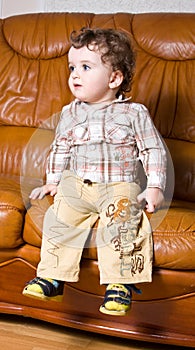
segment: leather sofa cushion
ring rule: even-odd
[[[0,178],[0,216],[1,220],[0,243],[0,249],[3,248],[7,249],[12,248],[16,248],[24,243],[21,234],[24,222],[25,210],[25,206],[20,192],[20,188],[19,184],[14,181],[10,180],[5,180],[5,178]]]
[[[167,145],[171,155],[172,161],[174,164],[174,184],[170,178],[168,180],[168,186],[174,187],[174,199],[181,199],[185,201],[189,201],[194,202],[195,200],[195,175],[194,177],[195,171],[195,143],[173,139],[165,139]],[[170,187],[170,193],[172,190]],[[194,208],[195,210],[195,203]],[[170,165],[169,168],[170,170]]]
[[[42,230],[44,215],[46,211],[53,202],[53,198],[50,195],[46,196],[41,200],[31,200],[32,205],[28,211],[27,211],[23,233],[23,239],[29,244],[37,247],[41,247],[42,235]]]

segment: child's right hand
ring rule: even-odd
[[[33,189],[29,196],[30,199],[41,199],[47,194],[51,194],[49,195],[54,196],[57,192],[57,185],[51,184],[47,184],[40,187],[36,187],[38,188]]]

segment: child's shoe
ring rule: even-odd
[[[141,292],[133,285],[113,284],[109,284],[107,287],[105,295],[103,304],[100,307],[99,311],[105,314],[119,316],[125,316],[130,309],[131,305],[132,291],[132,289],[139,293]]]
[[[61,302],[63,298],[63,294],[64,282],[62,281],[58,281],[50,278],[46,279],[45,279],[37,277],[32,280],[28,282],[22,293],[24,295],[28,297],[39,299],[45,301],[57,301]]]

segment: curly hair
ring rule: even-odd
[[[90,50],[94,50],[94,47],[98,47],[98,49],[101,53],[101,58],[103,63],[109,62],[111,64],[113,71],[121,70],[123,77],[123,81],[116,96],[122,95],[126,92],[130,91],[134,72],[135,64],[135,56],[130,39],[124,32],[118,30],[112,29],[100,29],[82,28],[79,32],[75,31],[71,32],[70,41],[71,45],[75,48],[80,48],[86,46]],[[93,47],[90,47],[92,43]]]

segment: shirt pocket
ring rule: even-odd
[[[134,143],[135,138],[131,128],[130,126],[122,125],[118,123],[114,125],[110,125],[108,124],[105,129],[105,134],[106,140],[115,144],[130,144]]]
[[[89,130],[87,126],[85,125],[78,125],[74,127],[72,131],[72,137],[75,143],[82,143],[84,141],[88,141],[89,139]]]

